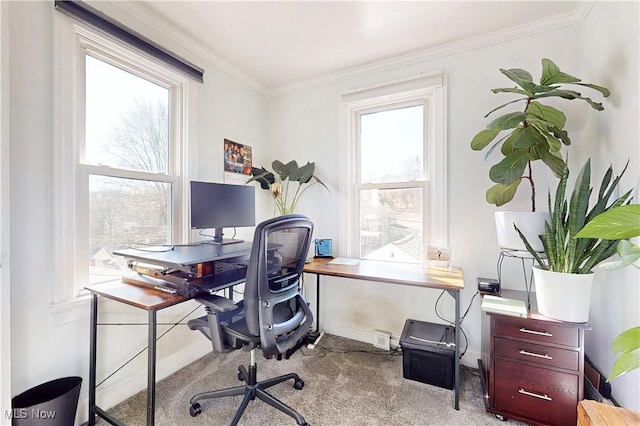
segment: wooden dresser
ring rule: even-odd
[[[527,318],[523,318],[483,312],[482,358],[479,362],[486,409],[500,418],[510,418],[537,425],[576,425],[578,402],[583,399],[584,345],[584,332],[588,325],[562,322],[547,318],[537,313],[532,295],[532,305]],[[504,297],[527,299],[524,292],[503,292]]]

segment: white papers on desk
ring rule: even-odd
[[[338,257],[328,262],[329,264],[344,265],[357,265],[360,261],[360,259],[348,258],[342,257]]]
[[[519,317],[527,317],[527,309],[524,301],[523,300],[500,297],[488,295],[484,295],[482,299],[481,309],[486,312],[489,312]]]

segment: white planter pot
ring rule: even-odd
[[[496,229],[499,247],[506,250],[527,251],[525,246],[517,232],[514,228],[514,223],[525,236],[532,247],[535,251],[540,252],[544,251],[539,235],[543,235],[545,228],[545,221],[550,221],[548,212],[522,212],[496,211],[495,215]]]
[[[546,271],[535,264],[533,271],[538,312],[545,316],[562,321],[581,323],[588,321],[589,315],[591,295],[594,277],[594,273],[582,274],[574,274]]]

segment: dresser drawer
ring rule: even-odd
[[[548,370],[544,368],[525,365],[498,358],[495,362],[495,408],[505,413],[506,417],[510,413],[530,418],[542,423],[553,425],[575,425],[577,420],[577,411],[579,380],[577,375]]]
[[[558,344],[575,347],[579,347],[579,329],[575,327],[569,327],[545,321],[538,321],[529,319],[510,317],[499,315],[493,315],[494,327],[494,334],[549,343],[552,344]]]
[[[495,356],[536,363],[542,366],[551,366],[575,371],[577,372],[579,368],[579,358],[580,354],[576,351],[532,343],[495,337]]]

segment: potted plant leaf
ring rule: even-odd
[[[602,180],[593,206],[589,208],[591,194],[593,190],[590,184],[591,176],[590,159],[582,168],[576,179],[571,196],[567,198],[567,185],[569,170],[565,162],[552,205],[551,193],[548,194],[549,221],[545,222],[545,231],[539,237],[544,249],[545,259],[533,248],[525,235],[514,225],[517,232],[529,252],[535,259],[537,263],[533,268],[538,310],[543,315],[559,320],[573,322],[584,322],[588,321],[594,267],[614,254],[616,250],[616,241],[598,238],[575,238],[579,231],[599,214],[630,202],[631,190],[610,201],[626,168],[619,176],[613,177],[613,171],[610,166]]]
[[[499,207],[506,204],[512,200],[524,179],[529,183],[531,199],[531,212],[516,212],[500,211],[496,212],[496,222],[499,246],[505,249],[524,250],[519,238],[513,231],[512,226],[514,222],[519,224],[520,229],[527,235],[538,252],[542,251],[542,246],[533,238],[544,230],[544,221],[548,219],[547,212],[536,212],[535,198],[536,190],[532,169],[532,162],[540,161],[546,165],[556,177],[560,177],[565,164],[561,152],[562,146],[572,144],[565,127],[566,115],[558,109],[543,102],[553,98],[559,98],[567,100],[582,100],[598,111],[603,111],[603,105],[566,86],[570,85],[592,89],[607,97],[611,94],[607,88],[583,82],[578,78],[563,72],[553,61],[545,58],[542,62],[542,70],[539,83],[534,82],[531,72],[521,69],[499,69],[507,78],[516,83],[516,87],[491,89],[493,93],[508,93],[520,96],[495,108],[486,114],[485,118],[497,111],[516,103],[524,104],[524,110],[509,112],[496,118],[488,124],[487,128],[477,133],[471,142],[471,149],[478,151],[486,150],[485,159],[497,151],[501,154],[501,159],[489,169],[489,177],[494,184],[486,193],[486,201]]]
[[[603,263],[600,267],[609,270],[630,266],[640,269],[636,263],[640,258],[640,246],[631,243],[628,239],[640,236],[640,204],[635,204],[616,207],[597,216],[590,222],[577,234],[575,238],[604,238],[618,241],[617,246],[618,260]],[[628,372],[640,367],[640,326],[636,326],[620,333],[611,344],[611,350],[618,355],[606,381],[610,381]]]
[[[274,200],[274,209],[277,209],[280,215],[285,215],[294,213],[297,205],[302,195],[313,185],[318,183],[328,190],[327,186],[314,174],[315,168],[315,162],[308,162],[304,166],[299,166],[295,160],[285,164],[278,160],[272,162],[273,173],[263,167],[260,168],[252,167],[252,176],[246,183],[254,181],[259,182],[262,189],[269,190]]]

